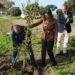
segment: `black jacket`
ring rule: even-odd
[[[71,31],[71,23],[73,23],[73,16],[71,12],[67,12],[68,17],[69,21],[66,23],[65,27],[68,33],[72,32]]]
[[[60,11],[57,13],[58,17],[58,23],[66,26],[65,27],[65,28],[68,33],[72,32],[71,31],[71,23],[73,23],[73,16],[71,12],[69,11],[67,11],[67,16],[68,16],[66,20],[65,17],[63,13],[61,12],[63,11]],[[68,19],[68,23],[67,21]]]

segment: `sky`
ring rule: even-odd
[[[42,6],[46,6],[48,4],[54,4],[55,5],[59,8],[61,8],[61,7],[65,0],[39,0],[39,5]],[[11,0],[15,2],[15,6],[20,6],[18,7],[23,8],[21,6],[23,2],[26,6],[28,0]],[[34,2],[36,0],[31,0],[31,2]]]

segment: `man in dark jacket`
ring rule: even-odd
[[[58,49],[60,49],[62,36],[64,35],[64,39],[63,50],[63,54],[67,54],[67,47],[68,43],[69,35],[71,31],[71,24],[73,21],[73,15],[72,14],[68,9],[67,5],[63,5],[61,10],[57,12],[58,18],[58,35],[57,44],[56,55],[59,55],[60,54],[60,50]]]
[[[20,44],[24,43],[24,39],[26,42],[25,37],[26,39],[25,35],[26,37],[27,28],[28,27],[17,25],[16,25],[12,27],[12,31],[11,35],[13,43],[14,51],[13,52],[12,59],[12,63],[15,61],[18,54],[18,48],[22,45]],[[32,40],[28,41],[27,48],[30,53],[30,56],[31,62],[34,66],[35,62],[34,55],[32,49],[31,41]],[[27,35],[29,38],[31,35],[31,33]]]

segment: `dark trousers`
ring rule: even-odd
[[[52,50],[53,50],[54,42],[55,41],[50,41],[42,40],[42,65],[46,65],[46,50],[47,50],[49,57],[52,63],[52,64],[56,64],[56,63]]]

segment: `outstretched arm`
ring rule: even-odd
[[[33,28],[39,25],[43,22],[43,21],[42,17],[41,19],[37,21],[37,22],[30,25],[29,28]]]

